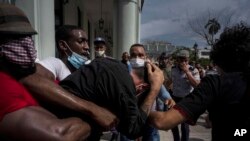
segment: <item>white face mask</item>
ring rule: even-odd
[[[104,55],[105,51],[104,50],[102,51],[95,51],[95,55],[98,57],[100,57]]]
[[[145,65],[145,60],[140,58],[132,58],[134,59],[130,59],[130,63],[133,69],[134,68],[138,68],[146,66]]]

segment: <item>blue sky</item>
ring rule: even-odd
[[[206,16],[209,12],[211,16],[219,17],[223,19],[223,14],[228,15],[232,15],[232,17],[229,25],[243,21],[250,24],[250,0],[145,0],[142,12],[141,25],[141,41],[150,40],[156,40],[167,41],[175,45],[182,45],[192,47],[195,42],[197,42],[199,46],[206,46],[206,44],[202,38],[193,32],[187,22],[197,19],[202,19],[199,17],[208,17]]]

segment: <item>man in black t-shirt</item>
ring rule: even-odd
[[[120,61],[108,58],[97,58],[88,65],[82,66],[80,69],[73,73],[61,82],[60,85],[65,89],[76,95],[81,98],[95,103],[110,110],[112,112],[118,117],[120,121],[117,127],[117,130],[125,135],[130,138],[136,138],[140,136],[143,131],[146,121],[152,106],[161,86],[163,82],[163,74],[159,68],[149,62],[147,65],[148,77],[150,85],[150,89],[148,89],[147,94],[140,105],[137,101],[136,92],[140,93],[139,88],[143,82],[144,84],[143,77],[133,73],[133,70],[130,74],[127,68]],[[143,74],[144,73],[144,69],[141,70]],[[140,89],[141,90],[146,90],[144,89]]]
[[[221,35],[219,40],[215,43],[211,52],[210,57],[213,62],[218,68],[220,75],[209,75],[205,77],[192,93],[187,96],[170,110],[165,112],[152,112],[149,117],[149,121],[154,127],[165,130],[170,129],[182,122],[187,122],[193,124],[197,121],[198,117],[207,110],[209,111],[212,124],[212,140],[217,141],[226,140],[226,138],[230,138],[230,140],[239,141],[239,140],[248,141],[250,140],[250,112],[249,108],[250,104],[250,71],[250,28],[242,24],[240,24],[230,28],[226,28],[224,32]]]

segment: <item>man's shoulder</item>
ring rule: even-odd
[[[92,64],[95,65],[99,64],[104,67],[109,66],[107,67],[117,66],[115,65],[122,66],[124,65],[118,60],[110,57],[104,57],[102,58],[97,58],[92,61]]]
[[[57,61],[55,62],[60,61],[62,61],[58,58],[54,57],[48,57],[44,59],[38,61],[39,64],[39,62],[50,61]]]
[[[123,77],[128,77],[129,73],[127,67],[122,63],[120,62],[122,61],[112,58],[96,58],[98,59],[94,59],[91,63],[89,67],[97,73],[99,74],[99,73],[103,74],[106,73],[106,74],[114,76],[118,78]]]
[[[42,65],[47,68],[47,67],[57,65],[55,66],[60,65],[65,63],[61,62],[63,61],[58,58],[54,57],[49,57],[42,60],[38,60],[40,61],[36,62]]]

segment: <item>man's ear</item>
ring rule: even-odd
[[[66,45],[66,42],[62,40],[61,39],[58,43],[60,50],[65,51],[69,50],[68,49]]]

